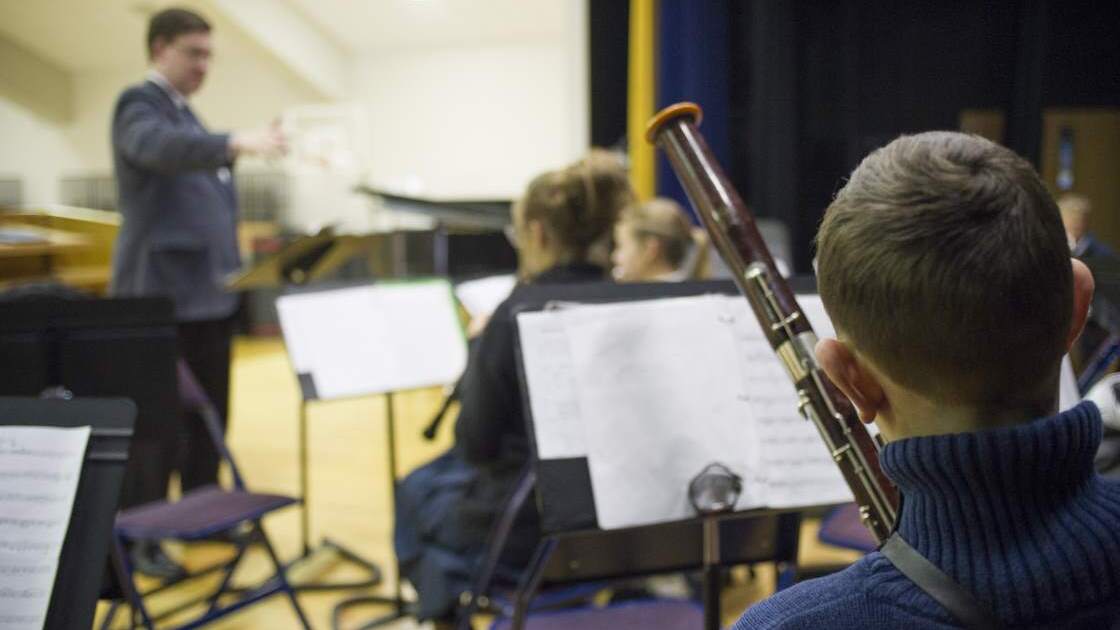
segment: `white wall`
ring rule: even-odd
[[[355,59],[351,88],[355,100],[367,104],[371,183],[392,188],[412,189],[434,198],[512,198],[520,195],[531,176],[577,159],[588,148],[589,136],[585,10],[582,2],[569,2],[569,20],[561,35],[551,40],[449,48],[406,48],[369,52]]]
[[[346,102],[355,103],[366,113],[367,133],[362,134],[369,158],[360,179],[391,189],[439,198],[515,198],[534,174],[575,160],[586,150],[589,137],[585,3],[559,0],[566,9],[566,23],[556,36],[455,46],[400,46],[351,54],[347,59]],[[69,121],[51,122],[0,97],[0,172],[24,175],[25,200],[30,204],[57,202],[59,177],[81,173],[111,172],[109,129],[113,104],[121,89],[143,77],[142,44],[137,43],[137,56],[128,65],[70,70],[72,102]],[[222,130],[265,124],[289,108],[323,102],[322,91],[311,85],[228,20],[215,15],[215,58],[207,81],[191,103],[211,129]],[[308,204],[296,210],[306,226],[319,223],[316,214],[331,214],[321,204]],[[247,160],[238,167],[248,170],[271,166]],[[337,182],[338,189],[348,188],[353,182]]]
[[[59,199],[58,174],[63,171],[81,169],[81,161],[77,151],[67,134],[57,125],[4,98],[0,98],[0,128],[2,135],[0,142],[0,177],[14,176],[23,179],[23,197],[26,202],[46,204],[57,203]]]

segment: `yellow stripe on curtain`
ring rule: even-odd
[[[646,125],[655,112],[656,78],[655,60],[657,52],[656,31],[657,0],[631,0],[630,5],[628,81],[627,139],[631,170],[631,179],[640,200],[652,199],[656,193],[656,164],[654,147],[645,140]]]

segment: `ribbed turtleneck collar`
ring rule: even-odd
[[[1120,594],[1120,533],[1114,526],[1120,519],[1120,485],[1102,481],[1093,470],[1093,458],[1103,434],[1098,408],[1087,402],[1059,415],[1016,426],[971,433],[905,439],[888,444],[880,453],[883,469],[904,495],[898,531],[913,547],[988,604],[1007,622],[1043,617]]]

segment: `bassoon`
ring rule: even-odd
[[[735,282],[748,301],[768,340],[795,386],[800,414],[815,425],[853,495],[863,523],[881,543],[890,536],[898,510],[898,492],[880,469],[877,444],[860,421],[853,406],[822,371],[815,356],[816,335],[787,282],[780,274],[750,212],[725,175],[698,129],[702,116],[699,105],[679,102],[660,111],[648,124],[647,139],[663,150],[716,248],[732,272]]]

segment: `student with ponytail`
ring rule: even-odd
[[[615,248],[612,255],[614,280],[623,282],[676,281],[705,278],[708,274],[708,240],[705,232],[691,223],[684,208],[671,199],[657,198],[648,202],[629,206],[615,228]]]
[[[498,307],[472,346],[469,362],[462,381],[461,407],[455,430],[455,445],[450,451],[414,471],[400,483],[396,511],[395,545],[403,576],[413,584],[419,596],[418,618],[448,622],[461,593],[469,588],[473,571],[484,556],[487,536],[529,456],[521,395],[516,374],[514,305],[519,303],[522,287],[607,280],[606,260],[612,231],[622,209],[635,199],[620,159],[607,151],[595,151],[574,165],[537,176],[513,209],[515,242],[519,258],[519,287]],[[503,572],[514,575],[527,563],[539,538],[538,516],[531,502],[518,517],[503,557]]]

